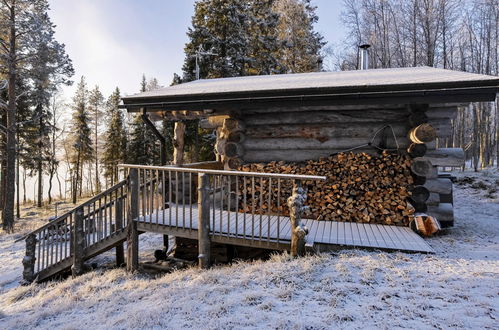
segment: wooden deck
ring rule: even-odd
[[[390,226],[373,224],[325,221],[320,221],[304,218],[303,223],[308,227],[309,232],[306,238],[306,246],[323,249],[329,247],[360,247],[390,250],[397,250],[414,252],[435,253],[427,242],[408,227]],[[229,211],[211,210],[210,215],[210,233],[213,241],[249,246],[288,249],[291,238],[290,218],[281,216],[255,215]],[[197,205],[178,206],[178,210],[174,205],[169,209],[156,211],[144,217],[139,217],[138,222],[139,230],[152,231],[189,238],[197,238],[198,218],[198,212]]]

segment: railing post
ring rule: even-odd
[[[85,238],[84,233],[84,229],[83,208],[78,208],[75,213],[73,231],[73,242],[72,240],[73,248],[73,264],[71,268],[73,278],[74,277],[82,274],[84,269],[83,265],[84,259]]]
[[[209,268],[210,264],[210,246],[211,244],[209,235],[210,229],[210,178],[208,174],[200,173],[198,177],[198,245],[199,253],[198,257],[199,261],[199,268],[204,269]]]
[[[138,270],[139,262],[138,252],[139,246],[138,239],[137,220],[139,216],[139,184],[138,169],[132,167],[129,172],[129,190],[130,206],[128,210],[127,244],[127,260],[126,265],[127,267],[127,271],[134,271]]]
[[[292,195],[288,199],[287,203],[290,210],[291,230],[291,254],[293,257],[302,256],[305,254],[305,237],[308,233],[308,229],[301,223],[302,214],[308,207],[304,205],[307,198],[307,192],[303,189],[301,180],[297,179],[294,182]]]
[[[35,255],[36,245],[36,236],[30,233],[26,239],[26,254],[22,261],[24,267],[23,274],[23,281],[27,284],[33,282],[34,278],[34,268],[36,259]]]
[[[123,229],[123,201],[121,197],[118,197],[116,201],[115,208],[115,227],[116,227],[115,231],[117,232],[122,229]],[[123,243],[121,243],[116,246],[116,265],[119,267],[125,263],[124,256],[124,250]]]

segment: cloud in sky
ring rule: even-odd
[[[171,81],[174,73],[180,73],[184,58],[183,48],[187,40],[186,32],[191,20],[195,0],[49,0],[51,8],[51,17],[56,26],[56,38],[61,42],[66,44],[66,50],[73,62],[76,72],[73,78],[76,83],[84,74],[91,89],[97,83],[106,97],[118,86],[124,95],[138,92],[141,77],[143,73],[148,77],[155,77],[164,85],[168,85]],[[316,29],[325,36],[327,41],[337,41],[340,31],[338,18],[341,0],[317,0],[313,2],[318,6],[319,22]],[[64,88],[65,97],[69,100],[73,94],[75,86]]]

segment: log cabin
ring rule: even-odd
[[[464,151],[459,148],[440,148],[442,139],[450,137],[458,109],[472,102],[493,102],[496,98],[499,82],[497,77],[426,67],[254,76],[200,80],[124,97],[122,106],[130,113],[139,113],[161,142],[163,166],[121,164],[127,175],[120,183],[25,237],[27,246],[24,277],[26,281],[42,280],[71,269],[74,275],[81,274],[85,260],[116,246],[117,263],[125,262],[123,242],[127,242],[127,269],[138,270],[139,233],[148,231],[196,241],[200,268],[207,268],[212,262],[215,244],[291,251],[292,255],[301,255],[307,250],[323,251],[348,246],[419,252],[433,252],[428,243],[412,230],[421,231],[422,217],[436,219],[443,228],[454,224],[452,181],[438,168],[464,166]],[[216,132],[215,162],[185,164],[183,154],[184,121],[198,118],[202,126]],[[165,119],[175,121],[173,163],[166,164],[164,139],[152,122]]]

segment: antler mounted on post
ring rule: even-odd
[[[290,210],[291,228],[292,228],[291,235],[291,254],[293,257],[302,256],[305,254],[305,237],[308,233],[308,228],[303,225],[301,221],[302,214],[309,208],[303,204],[305,204],[307,197],[306,190],[302,187],[302,183],[299,179],[294,181],[293,191],[287,202]]]

